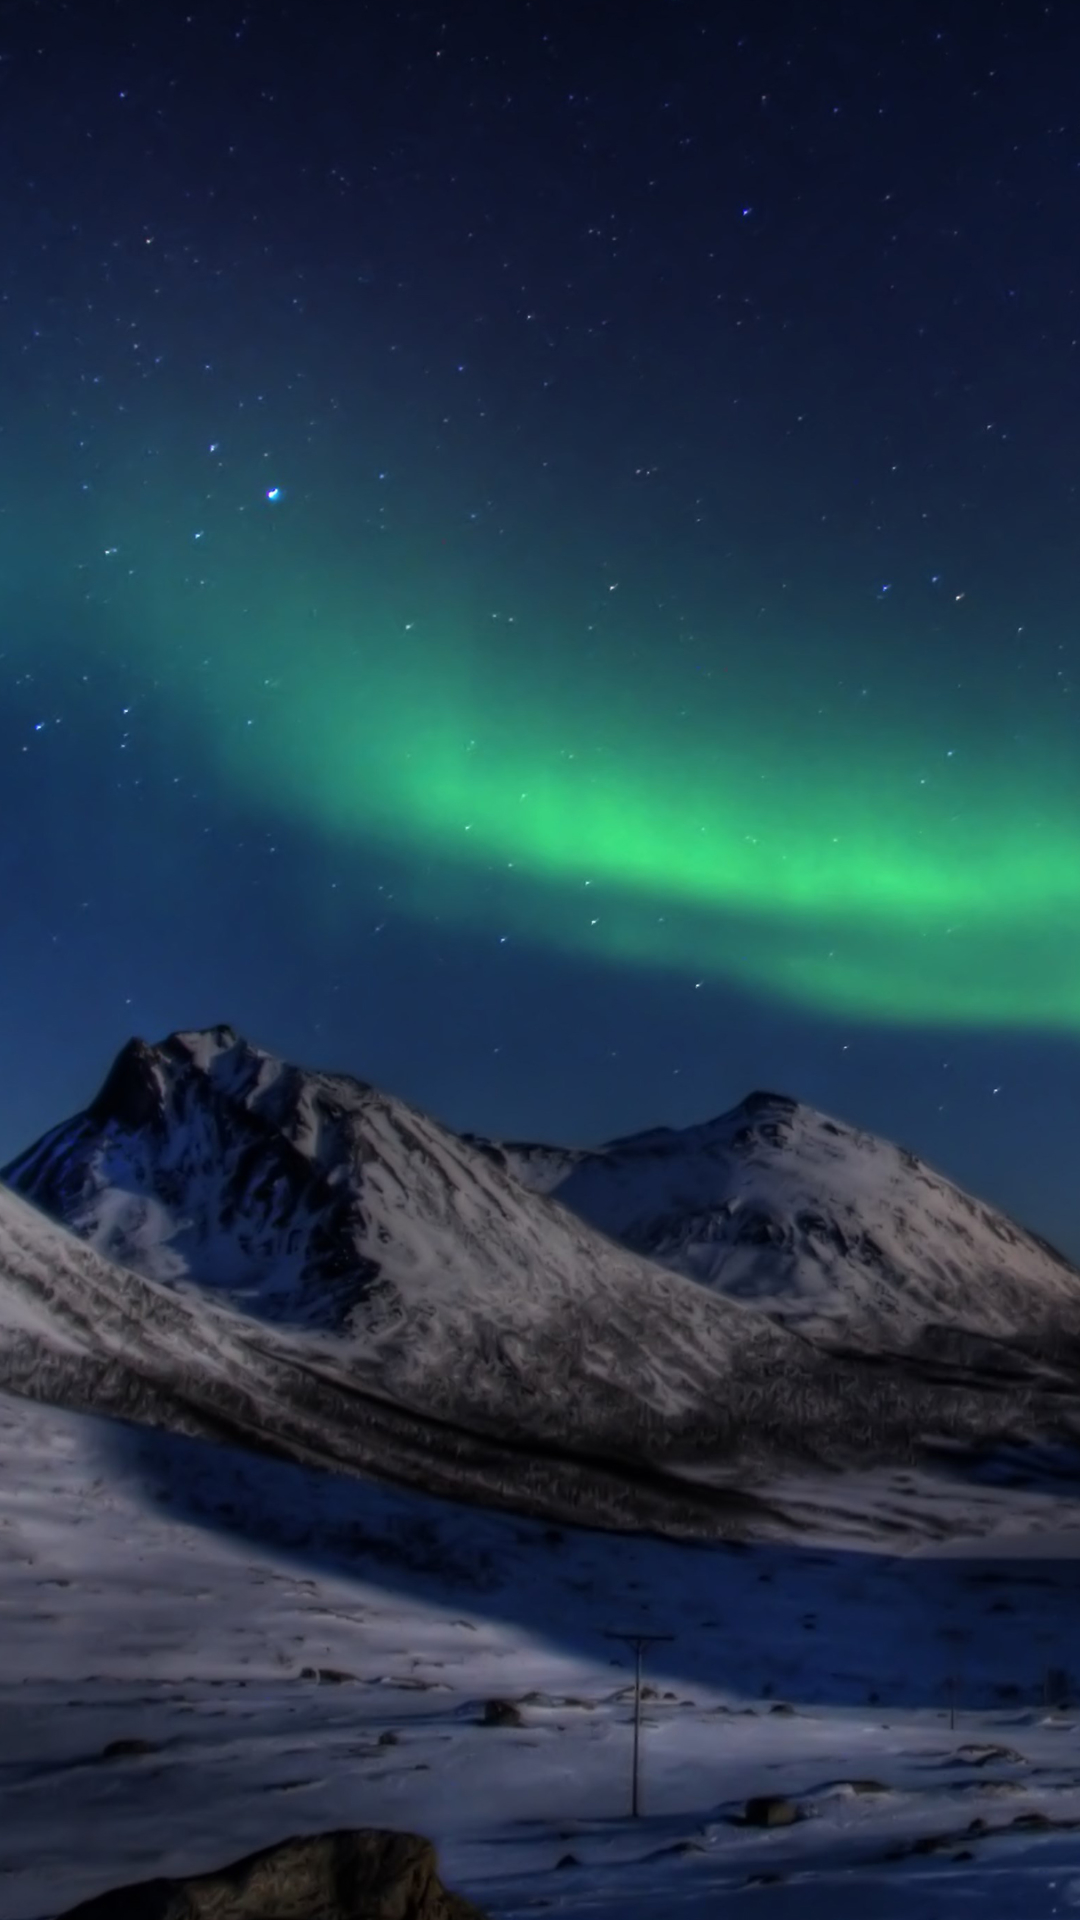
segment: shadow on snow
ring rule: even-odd
[[[621,1686],[632,1658],[603,1637],[610,1628],[674,1634],[650,1662],[654,1680],[729,1694],[733,1706],[762,1699],[795,1707],[918,1709],[1029,1707],[1041,1703],[1046,1671],[1070,1666],[1080,1595],[1080,1533],[1076,1553],[996,1557],[989,1542],[943,1559],[818,1544],[692,1545],[633,1534],[592,1532],[435,1498],[377,1482],[308,1468],[204,1440],[110,1421],[101,1441],[121,1482],[164,1517],[277,1553],[303,1568],[508,1629],[595,1666],[598,1683]],[[970,1488],[942,1481],[943,1495],[958,1512]]]

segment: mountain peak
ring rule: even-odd
[[[189,1053],[192,1058],[209,1059],[238,1047],[251,1052],[262,1051],[252,1046],[230,1023],[223,1022],[206,1029],[182,1029],[170,1034],[162,1044],[163,1050],[182,1049]]]
[[[998,1336],[1080,1318],[1080,1273],[1049,1246],[937,1174],[910,1153],[772,1090],[755,1089],[726,1114],[680,1129],[667,1126],[618,1138],[596,1149],[552,1147],[456,1135],[414,1108],[352,1077],[290,1066],[223,1024],[204,1030],[179,1030],[155,1047],[138,1038],[124,1046],[92,1107],[39,1142],[9,1168],[7,1178],[107,1254],[157,1279],[193,1277],[248,1300],[265,1316],[328,1323],[349,1315],[388,1270],[384,1249],[401,1242],[406,1269],[433,1286],[451,1255],[435,1252],[447,1232],[466,1234],[477,1279],[523,1198],[553,1200],[635,1256],[732,1303],[752,1307],[807,1334],[903,1347],[921,1339],[927,1327],[947,1323]],[[542,1216],[528,1213],[529,1261],[544,1263]]]
[[[508,1169],[626,1246],[730,1298],[752,1305],[813,1337],[869,1340],[884,1347],[905,1347],[924,1340],[927,1329],[947,1324],[998,1337],[1033,1332],[1054,1322],[1080,1326],[1080,1272],[1054,1249],[1003,1214],[961,1190],[906,1149],[840,1122],[785,1095],[757,1089],[729,1112],[682,1129],[666,1127],[618,1138],[598,1148],[559,1157],[553,1150],[503,1148]]]
[[[667,1127],[588,1150],[465,1139],[408,1104],[350,1077],[292,1066],[223,1026],[125,1045],[92,1106],[46,1135],[4,1171],[8,1182],[90,1246],[69,1248],[0,1189],[0,1327],[16,1378],[39,1323],[46,1328],[32,1378],[105,1383],[128,1368],[125,1407],[211,1408],[274,1442],[286,1420],[299,1447],[352,1460],[392,1457],[399,1471],[431,1475],[433,1454],[452,1464],[473,1447],[498,1450],[497,1484],[543,1490],[544,1476],[587,1459],[594,1489],[629,1461],[638,1491],[665,1460],[692,1477],[700,1459],[721,1483],[768,1460],[906,1455],[922,1435],[1012,1431],[1018,1400],[926,1373],[941,1360],[1000,1374],[1003,1342],[1013,1373],[1080,1350],[1080,1273],[1039,1241],[896,1147],[772,1092],[756,1091],[725,1116],[680,1130]],[[397,1424],[389,1455],[371,1437],[391,1408]],[[417,1422],[439,1423],[439,1436],[417,1450]]]
[[[749,1114],[755,1114],[769,1109],[794,1114],[801,1104],[794,1098],[778,1092],[763,1090],[755,1090],[745,1096],[739,1104],[741,1110]]]
[[[126,1043],[114,1060],[99,1091],[88,1108],[88,1115],[99,1125],[115,1124],[133,1128],[154,1125],[163,1115],[164,1089],[156,1061],[156,1050],[140,1038],[134,1037]]]

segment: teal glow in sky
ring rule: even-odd
[[[768,645],[719,611],[690,649],[668,639],[671,623],[620,582],[620,609],[604,608],[591,653],[571,667],[564,632],[589,625],[573,606],[524,612],[458,613],[450,597],[409,619],[407,583],[396,582],[398,606],[374,604],[359,576],[341,581],[316,618],[284,592],[204,633],[213,665],[186,687],[194,723],[207,729],[224,778],[245,796],[369,856],[387,848],[413,868],[411,908],[596,958],[707,974],[775,993],[798,1005],[893,1023],[1074,1029],[1080,1024],[1080,764],[1070,722],[1050,705],[1032,742],[1018,737],[1011,687],[997,701],[955,698],[955,654],[920,664],[921,635],[898,620],[888,642],[895,651],[860,683],[850,657],[882,643],[866,611],[867,639],[819,634],[801,658],[797,613]],[[146,631],[168,630],[162,608],[147,616]]]
[[[0,55],[9,185],[2,207],[0,396],[0,790],[2,1153],[80,1104],[126,1035],[227,1020],[276,1051],[377,1079],[465,1127],[581,1139],[700,1117],[770,1084],[905,1142],[1080,1253],[1073,1158],[1080,1056],[1079,284],[1073,271],[1080,191],[1070,78],[1080,57],[1080,20],[1014,3],[934,29],[844,7],[632,9],[614,34],[604,8],[355,10],[330,43],[300,10],[89,3],[72,18],[9,9]]]

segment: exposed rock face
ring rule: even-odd
[[[71,1908],[64,1920],[171,1920],[485,1920],[479,1909],[441,1884],[433,1845],[424,1838],[404,1832],[359,1829],[286,1840],[217,1871],[188,1878],[151,1880],[122,1887]]]

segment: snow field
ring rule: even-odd
[[[927,1476],[897,1476],[890,1494],[935,1518],[939,1541],[899,1557],[856,1535],[863,1505],[882,1511],[882,1475],[819,1483],[818,1531],[805,1545],[709,1548],[555,1529],[5,1397],[0,1399],[0,1920],[34,1920],[126,1879],[206,1868],[293,1833],[351,1824],[411,1826],[437,1841],[446,1877],[501,1920],[545,1910],[634,1920],[763,1911],[800,1920],[962,1916],[981,1906],[1006,1920],[1080,1911],[1080,1830],[964,1834],[974,1819],[999,1829],[1027,1814],[1080,1823],[1076,1722],[1040,1705],[1043,1672],[1071,1661],[1080,1584],[1080,1496],[1005,1485],[958,1489]],[[629,1658],[602,1637],[604,1628],[640,1626],[677,1636],[647,1674],[642,1821],[629,1821]],[[768,1833],[732,1823],[750,1794],[789,1794],[806,1817]],[[480,1725],[487,1698],[516,1702],[521,1726]],[[964,1544],[972,1500],[991,1538]],[[940,1853],[908,1854],[914,1841],[950,1835]],[[101,1757],[111,1741],[146,1742],[147,1751]],[[956,1729],[948,1727],[949,1674],[961,1708]]]

